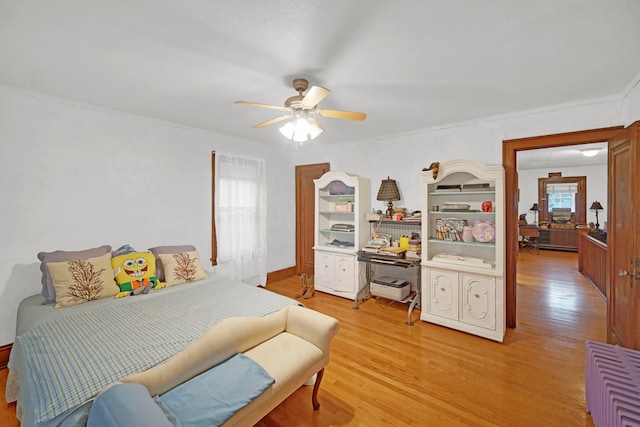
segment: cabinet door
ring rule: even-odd
[[[492,277],[479,276],[464,274],[462,276],[462,298],[461,303],[462,307],[461,314],[461,321],[475,325],[490,329],[495,329],[495,279]]]
[[[355,258],[351,256],[334,255],[335,275],[336,281],[334,289],[337,291],[346,292],[355,292],[356,289],[354,280],[355,268]]]
[[[427,307],[429,313],[454,320],[458,320],[458,276],[457,272],[432,269],[429,272],[428,296]]]
[[[333,289],[343,292],[355,292],[354,272],[355,266],[355,256],[349,256],[335,255],[334,263],[335,267],[335,285]]]
[[[332,288],[333,276],[333,272],[334,258],[333,254],[324,252],[320,252],[316,251],[315,258],[315,266],[314,270],[315,278],[316,285],[322,287],[330,289]]]

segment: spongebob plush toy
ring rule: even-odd
[[[158,281],[156,275],[156,267],[155,258],[153,254],[149,252],[137,252],[129,246],[125,245],[113,253],[111,262],[116,282],[121,291],[115,295],[115,299],[131,295],[135,295],[143,293],[148,293],[152,288],[160,289],[165,286]]]

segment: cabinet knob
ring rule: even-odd
[[[474,297],[476,298],[480,298],[480,295],[476,293],[475,295],[474,293]]]
[[[629,272],[625,270],[619,269],[618,274],[619,278],[620,277],[628,276],[630,274]]]

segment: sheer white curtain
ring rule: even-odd
[[[216,184],[215,205],[216,236],[218,252],[218,260],[217,273],[256,286],[266,284],[266,190],[265,160],[217,152],[215,158]]]

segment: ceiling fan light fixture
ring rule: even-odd
[[[252,128],[262,128],[283,122],[285,124],[278,129],[288,139],[299,143],[314,139],[323,133],[323,129],[314,116],[361,121],[366,120],[366,114],[355,112],[337,110],[317,109],[318,104],[330,94],[330,90],[320,86],[313,86],[307,91],[309,86],[307,79],[299,78],[293,80],[293,87],[299,94],[286,99],[284,106],[265,104],[243,101],[235,101],[236,104],[290,112],[288,114],[256,124]],[[307,94],[303,95],[306,90]]]
[[[286,138],[296,142],[304,142],[310,139],[314,139],[322,133],[323,129],[316,124],[303,117],[295,118],[291,121],[287,122],[284,126],[280,127],[280,131]]]
[[[293,139],[293,137],[295,129],[295,125],[290,121],[278,129],[287,139]]]
[[[312,140],[319,136],[319,135],[323,133],[324,129],[312,122],[310,122],[309,134]]]

